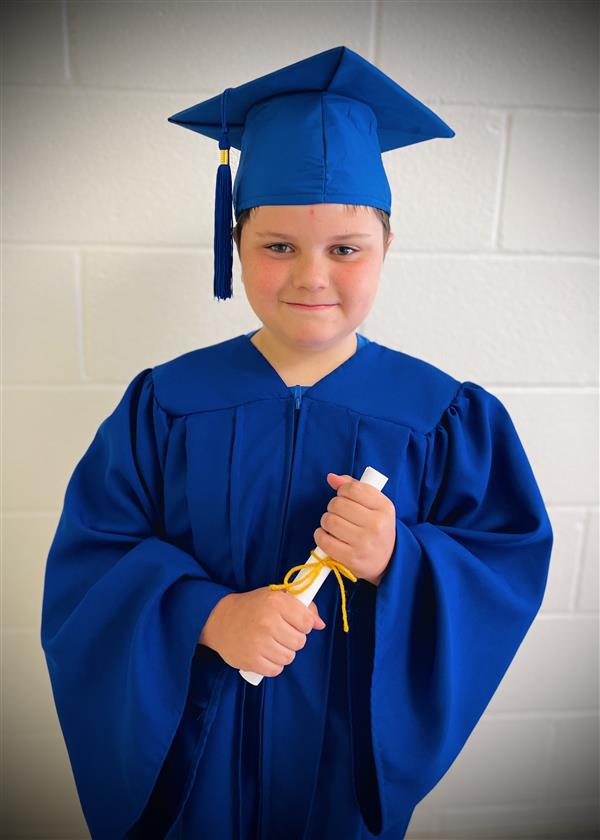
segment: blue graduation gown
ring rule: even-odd
[[[46,566],[40,634],[57,710],[84,815],[93,838],[194,838],[318,840],[327,837],[403,839],[414,808],[447,772],[491,699],[542,604],[554,534],[538,487],[512,420],[499,399],[474,382],[460,382],[431,364],[373,341],[360,341],[356,353],[309,388],[289,387],[245,334],[180,356],[136,374],[72,472]],[[329,471],[359,477],[368,464],[390,477],[383,490],[396,509],[396,543],[381,585],[346,580],[349,633],[343,631],[340,587],[331,573],[315,599],[328,628],[310,633],[306,645],[280,675],[251,686],[213,650],[197,642],[208,615],[223,596],[281,582],[290,567],[307,561],[320,520],[334,494],[325,477]]]

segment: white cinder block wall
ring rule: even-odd
[[[379,296],[362,332],[382,343],[425,359],[459,378],[477,381],[505,402],[524,444],[553,521],[555,541],[545,602],[501,685],[458,759],[414,814],[408,837],[483,838],[596,836],[598,821],[598,5],[593,2],[378,2],[5,2],[2,78],[2,417],[3,423],[2,574],[3,838],[88,838],[55,711],[39,638],[43,572],[69,475],[135,372],[194,348],[218,342],[260,325],[246,301],[236,255],[233,300],[216,302],[212,293],[213,198],[219,144],[167,123],[167,116],[221,91],[330,47],[345,44],[369,59],[439,113],[457,135],[389,152],[383,157],[393,191],[392,224],[396,237],[384,266]]]

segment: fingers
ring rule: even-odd
[[[286,600],[281,614],[287,624],[292,628],[302,634],[308,634],[314,627],[316,622],[317,616],[315,612],[316,606],[311,609],[312,604],[307,607],[303,605],[300,601],[293,596],[287,593],[288,600]]]
[[[301,620],[307,621],[306,620],[307,615],[311,626],[305,625],[308,628],[301,631],[308,634],[312,629],[324,629],[325,624],[319,615],[317,607],[315,603],[311,602],[305,610],[305,613]]]
[[[320,617],[316,605],[313,601],[307,608],[298,602],[299,611],[294,610],[292,615],[286,615],[285,620],[278,627],[278,632],[272,638],[268,651],[262,653],[265,667],[269,672],[264,671],[264,676],[276,676],[295,660],[296,653],[306,645],[308,635],[312,629],[324,629],[326,625]]]
[[[318,629],[324,629],[326,625],[320,616],[316,605],[314,601],[309,604],[308,608],[314,615],[314,626]]]
[[[274,634],[273,641],[279,647],[295,651],[299,650],[305,646],[308,634],[314,629],[325,629],[325,624],[318,614],[316,604],[312,603],[306,608],[299,601],[297,604],[298,610],[294,610],[292,614],[285,616],[286,620],[278,627],[278,632]]]

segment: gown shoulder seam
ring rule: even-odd
[[[309,394],[303,399],[309,399],[315,402],[326,402],[331,405],[346,408],[356,415],[384,421],[405,428],[414,434],[426,437],[434,433],[450,408],[457,402],[466,386],[484,390],[480,385],[469,380],[465,380],[460,382],[450,401],[440,413],[438,418],[431,428],[425,430],[392,417],[381,414],[372,414],[329,400],[322,400]],[[284,396],[273,396],[261,397],[227,405],[190,411],[174,412],[162,405],[157,393],[157,385],[154,373],[155,368],[148,368],[147,372],[151,381],[152,387],[153,400],[161,411],[169,418],[184,417],[236,408],[257,402],[276,399],[281,400],[288,399]]]
[[[462,395],[463,391],[468,387],[481,392],[490,398],[497,399],[492,393],[488,391],[482,386],[470,380],[465,380],[460,382],[451,400],[441,413],[438,419],[432,428],[428,430],[425,434],[427,436],[434,434],[445,416],[449,411],[458,401]]]

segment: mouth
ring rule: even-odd
[[[308,310],[315,310],[326,309],[331,308],[337,305],[337,303],[329,304],[313,304],[315,305],[302,304],[291,302],[285,302],[286,304],[296,308]]]

